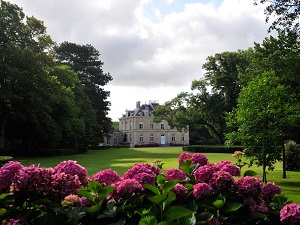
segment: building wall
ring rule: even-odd
[[[171,143],[176,144],[183,144],[185,145],[189,143],[189,133],[183,131],[181,132],[171,128],[166,120],[159,123],[153,123],[153,118],[150,116],[131,116],[125,117],[119,119],[119,128],[120,132],[127,134],[127,139],[131,146],[142,144],[157,143],[161,145],[170,145]]]

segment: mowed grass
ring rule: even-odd
[[[76,160],[81,165],[85,167],[88,171],[88,175],[90,176],[102,170],[110,168],[116,171],[121,175],[123,174],[136,163],[152,163],[157,160],[161,160],[164,164],[162,169],[165,170],[178,167],[178,157],[183,152],[181,147],[175,147],[169,148],[147,148],[119,149],[97,150],[91,150],[84,154],[52,157],[16,157],[13,159],[20,162],[27,167],[31,164],[39,165],[42,167],[54,167],[61,162],[67,160]],[[276,164],[274,171],[268,171],[267,177],[268,181],[273,182],[277,185],[281,186],[282,191],[288,198],[294,202],[300,203],[300,172],[295,172],[287,171],[287,179],[282,179],[282,165],[280,162]],[[215,163],[224,160],[228,160],[235,164],[236,160],[231,154],[215,153],[204,153],[208,158],[210,162]],[[258,177],[262,178],[262,168],[260,167],[252,166],[251,168],[245,167],[242,168],[242,174],[247,170],[253,170],[258,173]]]

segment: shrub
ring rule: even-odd
[[[231,171],[234,165],[224,160],[215,164],[205,161],[198,152],[195,158],[200,159],[200,165],[197,159],[193,164],[193,155],[182,154],[179,158],[180,165],[176,168],[170,169],[163,173],[158,166],[142,163],[136,164],[121,177],[111,169],[100,171],[88,178],[86,169],[72,160],[61,162],[54,168],[43,168],[33,165],[26,167],[20,163],[11,161],[0,168],[0,218],[2,225],[13,224],[50,225],[66,224],[70,225],[105,224],[130,224],[153,225],[166,224],[170,225],[181,224],[195,225],[200,224],[242,224],[246,225],[257,224],[300,224],[300,205],[291,203],[281,193],[280,187],[272,183],[262,184],[261,179],[248,176],[233,179],[233,174],[237,175],[236,171],[232,174],[226,170]]]
[[[1,167],[5,164],[13,159],[13,157],[9,156],[0,156],[0,167]]]
[[[221,145],[194,145],[190,146],[186,146],[182,147],[183,151],[193,152],[206,153],[231,153],[237,151],[243,151],[243,147],[241,146],[234,146],[230,147]]]
[[[289,171],[300,171],[300,146],[295,143],[294,141],[290,140],[288,141],[287,141],[285,145],[286,157],[286,169]]]

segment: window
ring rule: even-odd
[[[175,134],[173,133],[171,138],[172,142],[175,142]]]
[[[181,141],[184,142],[185,140],[185,135],[183,134],[181,134]]]
[[[108,137],[107,141],[107,145],[110,145],[110,139]]]
[[[151,134],[150,137],[150,142],[154,142],[154,134]]]
[[[150,129],[154,129],[154,124],[152,123],[150,123]]]
[[[143,122],[140,122],[139,125],[139,129],[143,129],[144,125],[143,127]]]
[[[165,129],[165,127],[163,123],[161,125],[161,129]]]
[[[144,142],[143,135],[141,134],[139,138],[139,142]]]
[[[123,121],[122,124],[121,130],[125,130],[125,125]]]
[[[114,139],[114,143],[115,145],[118,144],[117,139]]]
[[[129,142],[132,143],[132,134],[130,134],[129,137]]]
[[[130,131],[132,128],[132,121],[130,121]]]

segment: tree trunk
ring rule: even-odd
[[[286,154],[283,140],[282,143],[282,155],[283,159],[282,170],[282,178],[286,178]]]
[[[5,127],[8,115],[6,114],[2,115],[0,115],[0,148],[4,148],[5,146]]]
[[[266,161],[266,159],[265,150],[263,150],[263,176],[262,180],[265,185],[267,183],[266,170],[266,164],[267,166]]]

